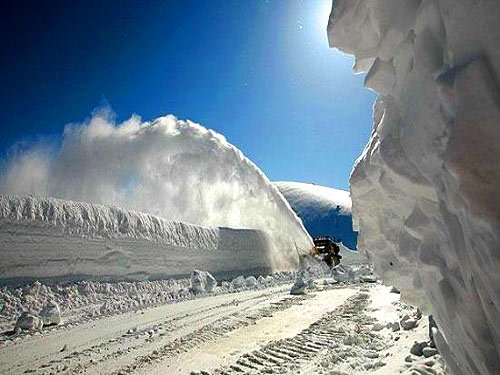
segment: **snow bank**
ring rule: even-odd
[[[443,336],[437,342],[453,374],[500,374],[500,200],[497,195],[500,188],[500,48],[500,2],[493,0],[463,1],[447,0],[336,0],[329,20],[328,31],[330,45],[356,57],[355,72],[367,71],[365,86],[380,92],[374,107],[374,124],[371,139],[356,164],[351,176],[354,225],[359,230],[358,249],[370,257],[377,272],[385,282],[401,289],[403,297],[433,313]]]
[[[356,249],[357,239],[357,232],[353,231],[351,212],[351,199],[348,191],[311,184],[295,182],[274,182],[276,186],[284,196],[294,211],[301,219],[308,232],[314,237],[323,236],[328,236],[341,240],[344,245],[351,249]]]
[[[16,152],[6,164],[6,169],[0,179],[0,193],[22,195],[30,194],[104,205],[111,205],[160,217],[169,221],[186,222],[204,226],[219,227],[246,228],[265,232],[269,239],[269,262],[273,269],[286,269],[296,266],[298,262],[297,253],[307,253],[313,244],[303,226],[282,196],[263,173],[234,146],[227,142],[223,136],[190,121],[181,121],[172,116],[161,117],[151,122],[143,122],[136,116],[117,126],[110,119],[109,113],[96,113],[87,123],[79,125],[68,125],[65,129],[61,145],[50,150],[38,145]],[[126,218],[119,222],[127,229],[128,222]],[[140,225],[137,229],[140,238],[144,234]],[[92,219],[92,209],[85,209],[89,214]],[[111,231],[124,229],[111,226]]]
[[[43,325],[70,324],[101,315],[110,315],[152,306],[183,301],[189,299],[198,298],[208,295],[238,292],[245,290],[268,288],[293,283],[297,276],[297,271],[281,271],[272,275],[248,276],[237,276],[231,282],[229,278],[217,285],[217,281],[208,271],[193,270],[189,278],[184,278],[138,281],[103,282],[95,281],[81,281],[73,283],[52,283],[48,285],[37,281],[21,286],[5,285],[0,288],[0,328],[5,330],[18,319],[21,325],[20,329],[39,329]],[[322,277],[327,272],[309,273],[313,277]],[[12,337],[8,335],[0,335],[0,343]],[[30,312],[28,316],[22,312]]]
[[[272,262],[270,258],[272,248],[268,235],[263,231],[214,227],[206,227],[169,221],[153,215],[120,209],[116,207],[69,201],[51,198],[7,196],[0,196],[0,283],[39,279],[137,279],[162,278],[190,274],[193,268],[208,269],[212,272],[221,274],[253,271],[270,272]]]

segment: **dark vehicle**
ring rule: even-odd
[[[317,253],[331,269],[339,264],[342,257],[339,253],[341,248],[329,237],[319,237],[313,239],[315,247]]]

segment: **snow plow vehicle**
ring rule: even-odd
[[[342,257],[339,253],[341,248],[329,237],[318,237],[313,239],[314,245],[314,255],[320,257],[331,269],[341,263],[340,262]]]

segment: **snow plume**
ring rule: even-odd
[[[50,160],[50,146],[46,143],[38,142],[35,147],[31,147],[27,149],[19,145],[12,151],[9,159],[5,163],[5,170],[0,181],[0,193],[13,192],[23,195],[33,194],[46,195],[47,191],[47,177],[49,172]]]
[[[224,226],[262,230],[267,233],[271,244],[270,254],[271,266],[277,269],[289,268],[297,263],[297,252],[307,252],[313,244],[302,224],[281,195],[264,174],[234,146],[227,142],[222,135],[189,121],[181,121],[170,115],[145,123],[137,115],[120,124],[114,124],[108,110],[94,114],[86,123],[66,126],[58,153],[49,152],[48,148],[35,146],[28,150],[16,153],[8,162],[1,180],[0,191],[5,194],[32,194],[107,205],[115,205],[125,209],[148,213],[170,220],[209,226]]]
[[[355,72],[366,71],[365,85],[380,94],[374,106],[374,121],[371,139],[356,164],[350,178],[354,224],[359,230],[358,249],[368,255],[384,282],[398,286],[403,297],[433,313],[439,327],[436,342],[453,374],[500,375],[500,201],[498,194],[500,187],[500,50],[497,45],[500,38],[500,2],[495,0],[457,1],[453,0],[335,0],[328,27],[330,45],[356,57]]]

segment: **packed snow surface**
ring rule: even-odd
[[[223,282],[212,289],[195,290],[199,280],[210,274],[199,270],[193,272],[191,279],[110,283],[88,282],[49,286],[35,282],[20,288],[0,288],[0,300],[6,306],[0,313],[0,373],[73,374],[79,373],[132,374],[304,374],[309,375],[354,374],[445,374],[440,357],[429,344],[427,319],[416,310],[399,301],[400,294],[391,293],[390,288],[375,283],[337,282],[329,278],[310,278],[304,280],[305,294],[290,295],[294,275],[290,272],[263,277],[238,277],[230,283]],[[46,325],[42,320],[47,307],[60,322]],[[400,321],[415,321],[411,328],[403,329]]]
[[[355,56],[354,72],[367,72],[365,86],[380,93],[374,105],[374,122],[371,138],[355,166],[350,179],[354,225],[359,231],[358,248],[372,259],[375,271],[385,282],[399,287],[403,297],[433,313],[441,332],[435,340],[454,374],[500,374],[500,198],[500,84],[500,2],[496,0],[461,1],[451,0],[335,0],[329,21],[328,32],[330,45]]]
[[[163,235],[167,230],[175,233],[166,237],[177,236],[176,231],[185,229],[197,235],[185,241],[208,241],[207,247],[213,246],[213,229],[195,229],[188,225],[168,224],[160,219],[212,227],[226,227],[252,230],[259,237],[258,242],[266,241],[266,261],[273,270],[292,268],[298,264],[298,254],[308,252],[312,246],[312,241],[302,224],[283,197],[262,171],[221,135],[189,121],[181,121],[172,116],[161,117],[151,122],[143,122],[136,116],[116,126],[106,112],[98,112],[88,122],[78,125],[68,125],[65,129],[61,145],[49,147],[44,144],[36,144],[13,153],[0,177],[0,194],[30,195],[59,198],[67,201],[4,197],[0,203],[0,210],[16,220],[35,220],[36,226],[47,221],[54,222],[55,234],[63,227],[67,230],[84,231],[89,238],[98,227],[100,236],[108,232],[126,233],[127,238],[138,236],[141,240]],[[232,232],[220,229],[216,231],[232,241],[235,248],[249,239],[246,231]],[[144,253],[142,249],[128,241],[127,252]],[[82,242],[80,250],[72,249],[74,256],[87,247]],[[108,206],[91,206],[84,203],[69,203],[68,200]],[[13,246],[10,251],[20,251],[22,246]],[[233,233],[243,234],[241,241]],[[32,219],[31,206],[37,214]],[[77,228],[66,224],[78,223]],[[240,261],[234,254],[234,262]],[[201,232],[203,239],[196,237]],[[15,241],[13,234],[9,240]]]
[[[350,249],[356,249],[357,239],[357,232],[353,231],[351,212],[351,201],[349,192],[342,190],[312,184],[296,182],[276,182],[274,183],[289,203],[294,211],[301,219],[308,232],[314,237],[325,236],[329,236],[341,242]]]

